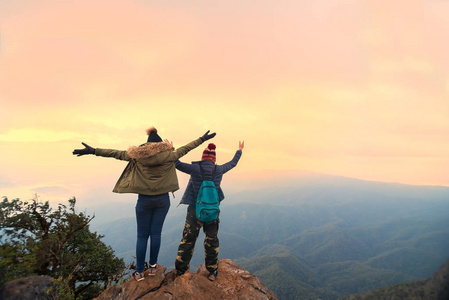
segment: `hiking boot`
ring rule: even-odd
[[[186,271],[176,270],[176,277],[182,276],[182,275],[186,273]]]
[[[134,271],[133,276],[136,281],[140,281],[144,280],[144,272],[135,272]]]
[[[215,269],[215,271],[209,273],[208,279],[211,281],[215,281],[218,275],[218,273]]]
[[[149,268],[149,276],[155,276],[156,272],[157,272],[158,264],[154,264],[156,265],[150,265]]]
[[[181,276],[186,273],[184,272],[179,270],[173,269],[173,270],[166,274],[165,273],[165,277],[163,281],[163,285],[167,285],[175,280],[177,277]]]

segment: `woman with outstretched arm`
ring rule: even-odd
[[[162,227],[170,206],[169,192],[173,192],[179,189],[175,166],[174,162],[205,141],[213,138],[216,134],[207,132],[199,138],[175,150],[167,140],[163,141],[157,133],[156,128],[152,127],[147,129],[148,141],[138,147],[134,146],[126,150],[121,150],[94,148],[84,143],[85,149],[74,149],[73,154],[79,156],[90,154],[105,157],[110,157],[120,160],[129,161],[112,192],[121,193],[133,193],[138,195],[135,209],[137,225],[136,260],[136,271],[133,275],[136,280],[140,281],[144,279],[144,266],[148,240],[150,236],[150,248],[149,275],[154,276],[158,268],[157,260],[160,248]]]

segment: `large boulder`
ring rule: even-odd
[[[30,276],[10,281],[4,284],[0,288],[0,300],[15,300],[19,299],[23,300],[48,299],[53,299],[52,295],[46,292],[53,286],[52,278],[48,276]]]
[[[155,276],[151,277],[146,274],[145,280],[138,282],[133,279],[119,286],[109,288],[96,299],[100,300],[107,299],[114,299],[118,300],[131,299],[212,299],[278,299],[274,293],[267,288],[259,278],[239,266],[231,260],[227,259],[219,260],[218,277],[214,282],[207,279],[208,272],[202,264],[194,273],[187,273],[181,276],[175,278],[173,270],[165,275],[166,267],[160,267]]]

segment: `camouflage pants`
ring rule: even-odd
[[[205,264],[208,271],[213,272],[218,269],[219,240],[217,235],[219,227],[219,219],[210,222],[204,223],[198,220],[196,217],[195,207],[189,205],[187,212],[186,220],[182,239],[178,248],[178,252],[175,264],[176,270],[183,272],[186,272],[189,268],[189,264],[193,254],[195,243],[198,237],[201,227],[202,227],[205,234],[204,244],[205,258]]]

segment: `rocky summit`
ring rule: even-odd
[[[207,278],[208,272],[203,264],[193,273],[187,273],[181,276],[175,277],[174,271],[166,272],[167,268],[160,265],[155,276],[150,276],[145,272],[145,279],[138,282],[133,279],[118,286],[110,287],[105,291],[96,299],[100,300],[111,299],[121,300],[128,299],[139,299],[143,300],[148,299],[278,299],[276,295],[266,287],[262,281],[256,276],[251,274],[229,259],[220,259],[219,264],[218,275],[215,281],[211,281]]]

